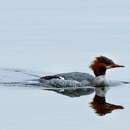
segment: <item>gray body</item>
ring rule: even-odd
[[[64,73],[53,75],[42,77],[40,78],[40,82],[43,83],[43,86],[48,87],[64,88],[65,87],[79,87],[92,86],[94,78],[95,77],[87,73],[77,72],[71,72],[69,73]]]

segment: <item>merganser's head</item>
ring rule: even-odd
[[[93,71],[95,75],[96,76],[105,75],[107,69],[120,67],[124,67],[125,66],[115,64],[112,60],[104,56],[99,56],[101,57],[96,57],[96,58],[90,66],[90,67]]]

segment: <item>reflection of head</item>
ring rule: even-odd
[[[110,113],[114,110],[119,109],[124,109],[123,106],[118,105],[110,104],[105,101],[105,97],[101,97],[97,95],[96,94],[92,102],[91,101],[91,106],[94,110],[95,108],[96,113],[100,115],[101,116],[105,115],[106,114]]]

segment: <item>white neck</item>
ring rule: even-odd
[[[97,86],[101,87],[102,86],[116,86],[121,85],[124,83],[120,81],[107,80],[105,77],[105,75],[102,75],[100,76],[95,77],[95,78],[93,83],[95,87]]]
[[[101,86],[99,87],[104,86],[108,86],[108,83],[105,77],[105,75],[103,75],[95,77],[94,82],[93,81],[94,86]]]

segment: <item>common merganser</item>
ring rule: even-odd
[[[77,87],[94,86],[103,86],[116,85],[120,84],[119,82],[115,82],[107,81],[105,78],[105,74],[107,69],[115,68],[120,67],[124,67],[123,65],[119,65],[115,64],[112,60],[104,56],[98,56],[100,57],[96,57],[96,58],[90,66],[95,76],[95,78],[93,75],[86,73],[78,72],[62,73],[54,75],[45,76],[40,78],[40,82],[43,83],[44,86],[49,87],[56,87],[60,88],[69,87]]]

